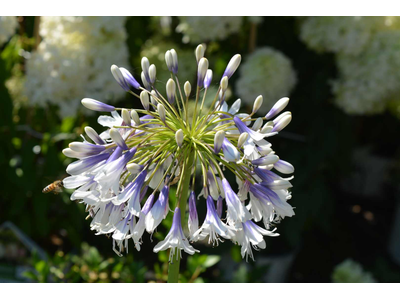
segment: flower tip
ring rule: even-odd
[[[180,129],[176,131],[175,136],[176,141],[178,146],[181,147],[183,143],[184,137],[183,131],[184,130]]]
[[[278,114],[286,107],[289,102],[289,98],[288,97],[284,97],[280,99],[279,99],[271,109],[266,115],[266,119],[270,119],[277,115]]]
[[[90,98],[85,98],[81,100],[82,105],[91,110],[96,111],[111,112],[115,110],[115,107]]]

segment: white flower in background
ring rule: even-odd
[[[387,16],[371,17],[350,17],[307,17],[302,20],[301,29],[301,39],[306,43],[308,47],[319,52],[332,52],[336,54],[336,60],[339,76],[332,83],[332,91],[335,96],[335,103],[348,114],[367,115],[381,113],[389,107],[397,113],[399,88],[398,84],[400,77],[399,69],[400,63],[400,45],[399,41],[400,35],[400,18]]]
[[[222,40],[226,38],[231,34],[236,33],[240,30],[242,23],[244,17],[238,16],[179,16],[180,24],[176,27],[176,31],[184,34],[183,41],[185,43],[197,43],[209,41],[213,41]]]
[[[242,100],[246,104],[251,105],[258,96],[262,95],[264,99],[264,104],[259,110],[260,113],[266,113],[278,99],[289,95],[297,81],[296,74],[289,58],[279,51],[269,47],[264,47],[258,49],[247,57],[245,58],[240,70],[240,76],[236,83],[236,93]]]
[[[40,34],[43,40],[27,62],[25,93],[32,104],[44,106],[48,103],[59,105],[61,115],[74,115],[78,109],[82,95],[89,95],[112,102],[123,96],[124,92],[115,82],[111,74],[105,74],[103,66],[110,66],[115,63],[121,66],[128,66],[128,50],[126,44],[125,17],[41,17]]]
[[[183,250],[191,255],[198,251],[188,242],[206,239],[211,244],[216,244],[223,239],[228,239],[242,246],[242,257],[253,257],[252,249],[265,249],[264,236],[278,236],[271,228],[283,219],[294,215],[293,207],[287,201],[291,199],[289,178],[284,179],[272,171],[272,168],[283,174],[293,173],[295,168],[291,164],[279,158],[266,140],[275,135],[291,121],[291,112],[282,112],[288,103],[288,98],[279,100],[264,118],[253,118],[254,113],[262,104],[262,97],[256,100],[251,114],[239,113],[240,101],[236,101],[229,110],[223,107],[229,80],[240,64],[241,56],[237,54],[230,60],[222,79],[213,80],[219,87],[217,91],[212,89],[212,72],[200,44],[193,58],[197,79],[192,91],[191,83],[185,82],[183,92],[178,82],[181,68],[178,64],[179,55],[171,48],[164,55],[170,79],[158,79],[155,66],[144,56],[141,61],[143,78],[148,88],[142,87],[127,70],[113,65],[111,69],[112,74],[124,91],[139,90],[143,109],[121,109],[86,97],[81,103],[88,109],[101,112],[110,112],[112,116],[100,116],[97,122],[107,128],[105,132],[98,134],[90,127],[84,128],[88,138],[82,142],[72,142],[63,152],[66,156],[79,159],[67,166],[67,173],[71,175],[63,180],[64,188],[75,189],[70,198],[84,203],[92,218],[91,227],[98,234],[112,235],[114,250],[118,255],[128,250],[128,241],[132,238],[136,249],[140,250],[144,232],[153,233],[170,213],[170,205],[175,211],[172,226],[167,236],[153,248],[155,252],[171,249],[170,261]],[[197,205],[207,206],[207,217],[199,220],[197,213]],[[213,102],[207,107],[203,106],[207,92],[214,92]],[[176,184],[176,201],[169,202],[170,188]],[[166,95],[160,94],[157,85],[166,81]],[[188,226],[183,223],[188,200],[189,204]],[[269,128],[263,132],[253,130],[261,127],[265,121]],[[195,191],[202,187],[201,198],[196,200]],[[189,103],[195,103],[191,117],[189,113]],[[234,180],[230,183],[225,177],[236,178],[239,189]],[[265,229],[250,221],[263,222]],[[255,120],[258,126],[249,127]],[[228,211],[223,212],[223,205]],[[190,232],[184,231],[188,227]]]
[[[400,92],[400,31],[383,31],[376,34],[365,50],[356,57],[348,55],[337,55],[337,64],[339,72],[339,78],[333,82],[332,90],[336,97],[335,103],[347,113],[352,114],[370,114],[381,113],[386,109],[388,102]]]
[[[364,17],[342,16],[327,16],[323,17],[307,17],[301,25],[300,38],[306,43],[308,47],[319,52],[329,52],[351,54],[358,54],[364,49],[371,37],[372,32],[377,23],[381,21],[381,17]]]
[[[357,55],[368,48],[368,43],[374,38],[374,34],[381,31],[400,30],[400,17],[395,17],[381,16],[377,17],[343,16],[325,16],[323,17],[307,17],[302,21],[301,26],[300,37],[305,44],[310,48],[318,52],[329,52],[353,55]]]
[[[6,42],[8,41],[10,37],[14,34],[18,25],[17,17],[13,16],[0,16],[0,47]]]
[[[336,266],[333,272],[332,277],[333,282],[338,283],[375,283],[376,281],[370,272],[365,272],[360,264],[356,262],[351,259],[347,259]]]

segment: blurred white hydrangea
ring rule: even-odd
[[[336,266],[333,272],[332,277],[332,281],[336,283],[374,283],[376,282],[373,276],[369,272],[365,272],[360,264],[356,262],[351,259],[347,259]]]
[[[208,41],[213,41],[222,40],[231,34],[238,32],[242,25],[243,17],[239,16],[179,16],[180,24],[177,26],[176,31],[184,34],[183,41],[185,43],[202,43]]]
[[[310,17],[302,18],[300,37],[307,45],[310,48],[318,52],[329,52],[352,55],[356,55],[368,48],[368,44],[374,37],[376,33],[384,31],[400,30],[400,17],[388,16],[365,17],[349,16],[325,16],[323,17]]]
[[[0,16],[0,47],[6,42],[8,41],[10,37],[14,34],[18,25],[17,17],[13,16]]]
[[[291,62],[289,58],[279,51],[269,47],[264,47],[258,49],[246,58],[240,69],[240,76],[236,83],[236,93],[247,105],[252,105],[257,96],[262,95],[265,103],[259,111],[261,113],[266,113],[278,99],[289,95],[297,82],[297,78]]]
[[[25,92],[31,102],[44,106],[47,102],[58,105],[63,116],[74,115],[80,106],[80,99],[87,94],[94,98],[111,102],[126,94],[115,81],[111,73],[104,72],[104,67],[116,64],[122,67],[128,67],[128,50],[125,42],[127,37],[124,25],[127,17],[41,17],[40,34],[43,39],[38,48],[27,62],[27,67],[25,87]]]
[[[342,16],[327,16],[323,17],[307,17],[301,25],[300,38],[306,43],[308,47],[318,52],[329,52],[351,54],[355,55],[361,52],[371,38],[372,32],[377,25],[383,21],[382,17],[364,17]]]
[[[384,31],[377,33],[362,53],[355,57],[354,56],[341,54],[337,56],[337,64],[339,72],[339,78],[333,82],[333,92],[336,97],[336,104],[349,114],[368,114],[381,113],[386,109],[388,102],[400,92],[400,31]]]

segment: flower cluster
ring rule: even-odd
[[[333,81],[332,86],[336,104],[347,113],[363,115],[381,113],[393,103],[399,100],[395,97],[400,91],[398,86],[399,76],[398,69],[400,62],[399,48],[400,26],[400,18],[396,17],[307,17],[301,24],[301,37],[308,47],[319,52],[332,52],[336,54],[336,61],[339,72],[339,78]]]
[[[356,57],[345,55],[337,55],[337,64],[339,72],[339,78],[333,82],[332,88],[336,98],[336,104],[349,114],[374,114],[383,112],[387,107],[389,102],[400,92],[400,88],[398,83],[400,79],[399,66],[400,68],[400,31],[384,31],[376,34],[364,51]]]
[[[27,62],[27,67],[25,89],[25,94],[29,96],[31,103],[44,106],[48,103],[59,105],[62,116],[75,114],[79,106],[79,100],[83,95],[88,94],[98,97],[104,97],[105,92],[108,101],[115,101],[124,94],[110,75],[102,72],[103,66],[115,63],[127,65],[128,61],[128,50],[126,44],[125,17],[41,17],[40,34],[44,38]]]
[[[351,259],[347,259],[336,266],[332,275],[333,282],[338,283],[374,283],[376,282],[374,278],[371,273],[364,271],[361,265]]]
[[[231,34],[236,33],[240,30],[243,19],[243,17],[239,16],[179,16],[180,22],[175,31],[184,33],[183,42],[188,43],[197,43],[205,41],[213,41],[222,40]]]
[[[262,94],[266,103],[260,110],[261,113],[266,113],[267,111],[274,103],[278,99],[289,94],[296,84],[297,80],[295,71],[289,58],[279,51],[269,47],[264,47],[258,49],[247,57],[240,70],[240,76],[237,82],[236,88],[236,92],[246,103],[251,105],[251,101],[260,94]]]
[[[193,62],[193,51],[191,50],[180,49],[175,43],[163,41],[165,37],[155,36],[157,37],[153,37],[145,42],[142,47],[140,54],[143,57],[147,57],[151,61],[157,66],[157,76],[160,78],[170,78],[170,72],[164,62],[165,58],[165,52],[170,49],[174,48],[179,53],[180,77],[188,80],[192,83],[195,80],[196,66]],[[160,92],[165,93],[165,86],[160,86],[159,89]]]
[[[365,47],[372,35],[372,31],[378,22],[380,17],[351,17],[353,16],[343,17],[328,16],[324,17],[307,17],[304,21],[301,26],[300,38],[306,43],[308,47],[317,51],[318,52],[329,52],[358,55]]]
[[[170,249],[170,261],[183,250],[190,255],[198,252],[190,243],[206,239],[215,246],[223,239],[228,239],[241,246],[242,257],[253,257],[252,248],[266,248],[263,236],[276,236],[274,225],[283,218],[294,216],[294,209],[287,201],[291,198],[290,187],[290,178],[283,178],[272,170],[284,174],[294,173],[294,166],[278,157],[266,139],[277,134],[290,123],[292,117],[290,111],[280,114],[289,102],[288,98],[281,98],[264,117],[255,118],[254,114],[262,107],[263,96],[256,97],[251,114],[239,113],[240,100],[235,101],[230,108],[224,101],[229,79],[240,65],[241,56],[237,54],[230,61],[220,81],[219,88],[210,107],[205,109],[203,103],[212,81],[213,73],[204,54],[204,47],[200,44],[195,50],[197,65],[197,83],[194,90],[187,80],[182,88],[178,79],[178,54],[173,48],[165,53],[165,61],[171,77],[166,84],[166,95],[161,94],[156,87],[156,68],[146,57],[142,58],[141,85],[127,69],[113,65],[111,71],[116,80],[125,91],[139,98],[143,109],[116,108],[108,104],[88,98],[81,101],[86,108],[96,111],[112,113],[98,117],[98,123],[108,128],[99,134],[91,127],[84,128],[87,135],[83,142],[73,142],[63,152],[66,156],[79,159],[67,167],[67,173],[71,175],[63,180],[64,188],[75,189],[70,200],[78,200],[85,204],[92,219],[91,228],[98,234],[112,235],[115,252],[119,254],[128,249],[128,241],[132,239],[135,249],[140,250],[144,232],[152,234],[167,216],[172,205],[174,213],[172,226],[165,239],[155,246],[154,252]],[[201,225],[196,207],[202,202],[207,208],[207,213]],[[169,203],[170,187],[176,185],[176,203]],[[188,114],[188,103],[193,97],[195,105],[191,118]],[[226,176],[236,178],[238,190],[227,180]],[[195,195],[196,183],[202,188],[201,193]],[[200,181],[196,175],[198,170],[201,175]]]
[[[12,16],[0,16],[0,47],[6,42],[7,42],[10,37],[14,34],[18,25],[18,22],[16,17]]]

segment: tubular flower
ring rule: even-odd
[[[178,56],[173,48],[165,55],[167,67],[171,74],[166,87],[167,95],[162,95],[155,85],[156,69],[145,56],[142,60],[142,85],[126,69],[113,66],[112,71],[115,78],[122,88],[139,99],[144,109],[122,109],[88,98],[82,99],[82,104],[88,109],[112,114],[98,117],[98,123],[105,127],[105,131],[99,134],[92,127],[86,127],[87,138],[82,142],[73,142],[63,152],[66,156],[78,159],[67,167],[67,172],[71,175],[62,181],[67,189],[75,189],[70,198],[85,204],[92,221],[90,227],[98,234],[106,234],[112,237],[114,251],[119,255],[128,249],[128,242],[131,238],[138,252],[146,230],[150,235],[156,230],[170,212],[169,194],[176,191],[176,203],[172,203],[174,211],[172,226],[164,241],[157,243],[154,252],[171,249],[170,258],[179,257],[182,250],[191,255],[197,252],[190,243],[205,239],[211,244],[216,245],[225,238],[242,246],[242,257],[252,256],[251,247],[264,249],[266,245],[263,236],[277,236],[271,228],[282,219],[295,215],[292,206],[287,202],[290,198],[291,178],[282,178],[273,172],[273,168],[284,174],[293,173],[293,166],[277,156],[266,139],[279,133],[292,120],[289,112],[278,115],[288,102],[288,98],[279,102],[266,117],[254,118],[253,114],[262,104],[262,97],[257,97],[252,114],[239,113],[240,99],[229,108],[223,100],[229,77],[233,76],[240,63],[240,56],[236,54],[228,65],[217,91],[212,104],[206,108],[203,103],[211,80],[207,59],[198,55],[197,87],[190,93],[191,87],[186,83],[182,94],[178,73]],[[199,220],[197,205],[207,206],[207,214],[204,220]],[[190,94],[194,95],[195,106],[188,106]],[[133,83],[140,93],[133,92],[128,84]],[[196,182],[201,191],[196,200]],[[266,230],[254,223],[263,221]],[[227,178],[236,177],[236,182],[229,182]],[[189,107],[193,108],[189,115]]]

